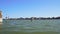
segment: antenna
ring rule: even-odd
[[[8,19],[8,15],[6,11],[6,17],[4,18]]]

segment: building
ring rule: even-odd
[[[2,24],[2,11],[0,9],[0,24]]]

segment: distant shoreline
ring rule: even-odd
[[[56,19],[60,19],[60,17],[51,17],[53,18],[47,17],[48,18],[43,17],[39,18],[35,17],[30,17],[32,18],[6,18],[9,20],[49,20]],[[4,20],[4,19],[3,18],[3,20]]]

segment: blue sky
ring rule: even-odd
[[[0,0],[0,10],[2,10],[3,14],[3,18],[7,16],[8,16],[11,18],[24,17],[47,17],[60,16],[60,0]],[[6,14],[7,12],[7,15]]]

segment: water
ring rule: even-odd
[[[60,20],[33,20],[32,22],[29,20],[3,20],[2,30],[0,30],[1,34],[41,34],[39,33],[43,34],[47,33],[45,34],[51,34],[49,33],[54,34],[60,34]]]

